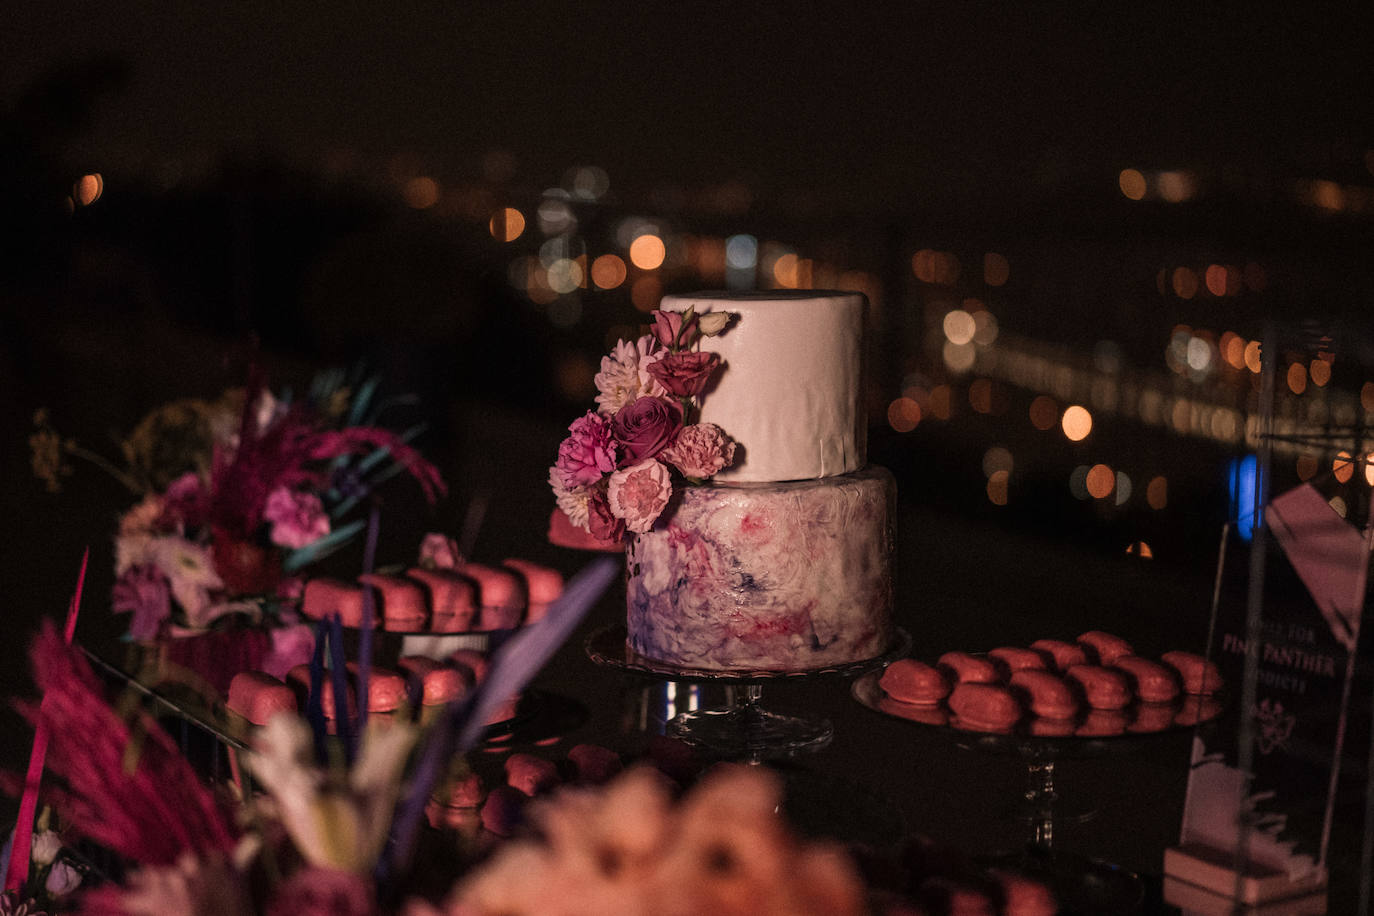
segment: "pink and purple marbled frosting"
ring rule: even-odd
[[[896,485],[887,470],[871,466],[858,472],[820,479],[761,485],[708,485],[683,488],[679,505],[670,508],[650,532],[633,537],[627,554],[628,640],[631,648],[644,657],[669,664],[711,670],[801,671],[864,660],[886,652],[892,640],[891,608],[892,513]]]

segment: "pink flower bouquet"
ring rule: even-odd
[[[724,312],[698,316],[690,310],[685,313],[654,311],[652,331],[633,342],[621,341],[603,361],[596,377],[598,411],[591,411],[572,423],[548,477],[559,507],[573,525],[604,541],[617,541],[628,531],[641,533],[650,530],[670,503],[676,482],[700,483],[733,464],[736,444],[715,424],[690,422],[697,403],[720,364],[718,355],[699,351],[700,338],[724,332],[731,317]]]

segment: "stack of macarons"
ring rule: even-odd
[[[449,702],[463,697],[485,679],[489,667],[486,653],[465,647],[440,660],[418,655],[401,657],[395,669],[374,665],[369,670],[367,706],[368,716],[384,722],[399,716],[414,716],[424,723],[429,721]],[[262,671],[241,671],[231,682],[226,705],[232,722],[254,726],[265,725],[272,716],[280,712],[301,712],[307,707],[310,688],[310,665],[302,664],[290,669],[284,681]],[[326,672],[321,681],[321,706],[326,720],[334,720],[337,715],[333,678]],[[357,717],[359,706],[355,691],[357,663],[348,662],[346,707],[349,717]],[[520,697],[512,697],[490,716],[487,725],[514,719]]]
[[[1028,734],[1039,736],[1100,736],[1153,731],[1205,721],[1221,712],[1216,695],[1224,684],[1216,665],[1198,654],[1182,651],[1167,652],[1157,661],[1137,656],[1129,642],[1108,632],[1087,631],[1073,640],[1041,639],[1027,647],[1003,646],[982,654],[954,651],[943,654],[933,665],[914,659],[901,659],[890,664],[878,680],[884,694],[878,703],[884,711],[918,721],[975,731],[1009,733],[1022,725]]]
[[[371,592],[377,628],[389,631],[408,633],[470,633],[512,629],[539,620],[563,591],[563,577],[554,569],[513,557],[496,566],[467,562],[455,569],[416,567],[396,573],[367,573],[351,581],[327,577],[313,578],[305,584],[301,610],[306,617],[318,620],[337,613],[346,628],[362,627],[365,592]]]

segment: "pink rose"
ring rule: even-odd
[[[688,323],[684,333],[684,314],[678,312],[657,310],[652,313],[653,321],[652,333],[661,345],[667,348],[672,348],[684,346],[688,343],[693,335],[692,330],[695,323],[695,317]]]
[[[646,371],[672,394],[682,397],[695,397],[701,393],[720,361],[718,354],[701,352],[680,352],[667,354],[660,360],[648,366]]]
[[[272,491],[268,497],[263,513],[264,520],[272,525],[269,537],[273,543],[291,549],[299,549],[329,534],[330,530],[329,519],[318,496],[312,493],[294,490],[281,486]]]
[[[615,516],[624,520],[627,530],[643,533],[650,529],[670,500],[672,492],[670,472],[666,466],[656,460],[650,459],[630,467],[616,471],[611,475],[607,494],[610,507]]]
[[[599,540],[613,542],[618,541],[624,536],[625,528],[624,520],[616,516],[610,506],[605,488],[598,487],[591,492],[588,502],[588,516],[586,528],[591,535]]]
[[[589,411],[585,416],[573,422],[569,427],[570,435],[560,444],[556,466],[566,488],[596,482],[602,475],[615,469],[617,445],[612,433],[610,421],[600,414]]]
[[[687,426],[680,430],[674,441],[660,456],[674,465],[687,477],[702,479],[709,478],[734,463],[735,443],[727,437],[717,425],[706,423]]]
[[[669,444],[682,426],[682,408],[677,404],[664,398],[642,397],[620,409],[611,422],[611,430],[622,450],[620,465],[630,465],[655,456]]]
[[[441,533],[432,532],[425,535],[419,549],[419,564],[424,568],[456,569],[465,563],[455,539],[446,536]]]

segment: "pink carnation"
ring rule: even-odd
[[[611,431],[610,420],[597,413],[589,411],[585,416],[573,422],[569,427],[570,435],[560,445],[556,465],[565,486],[569,488],[598,481],[604,474],[615,469],[617,445]]]
[[[624,520],[616,516],[610,506],[605,487],[597,487],[590,491],[587,506],[587,521],[584,527],[595,538],[605,541],[618,541],[623,537],[626,526]]]
[[[674,442],[662,453],[662,457],[674,465],[687,477],[702,479],[709,478],[733,463],[736,446],[716,424],[704,423],[687,426],[680,430]]]
[[[329,534],[330,524],[319,497],[312,493],[297,491],[284,487],[277,487],[268,497],[263,513],[263,519],[272,525],[270,538],[273,543],[292,549],[299,549]]]
[[[456,569],[465,563],[456,540],[441,533],[432,532],[425,535],[420,546],[419,555],[419,564],[424,568]]]
[[[610,507],[615,516],[624,520],[627,529],[639,533],[648,532],[669,501],[672,493],[670,472],[666,466],[656,460],[649,459],[628,468],[616,471],[609,479],[608,498]]]

